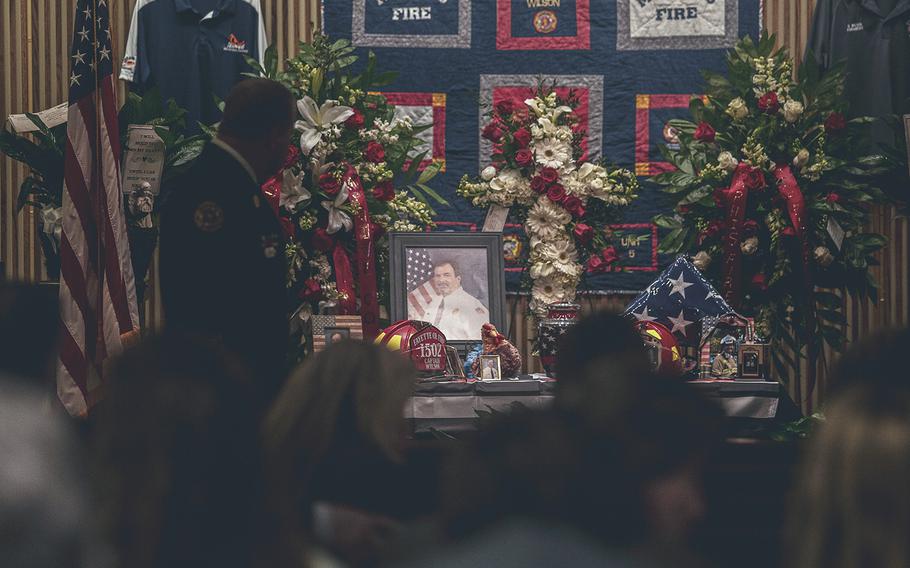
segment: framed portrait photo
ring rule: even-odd
[[[501,233],[391,233],[390,238],[390,251],[391,315],[393,320],[407,319],[425,321],[435,326],[445,335],[447,343],[464,346],[481,340],[481,328],[484,323],[491,323],[505,333],[505,288]]]
[[[502,380],[500,355],[479,355],[479,374],[477,378],[481,380]]]

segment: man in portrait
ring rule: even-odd
[[[415,313],[409,304],[409,319],[423,319],[433,324],[450,340],[462,340],[479,339],[481,326],[489,321],[489,312],[482,302],[464,290],[461,285],[462,278],[460,269],[456,261],[447,259],[434,262],[431,284],[435,293],[425,309],[425,315],[422,317]]]

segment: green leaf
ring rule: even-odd
[[[449,202],[442,197],[435,191],[429,187],[421,183],[418,183],[417,186],[422,190],[429,196],[435,200],[439,204],[449,206]]]
[[[424,184],[428,182],[434,178],[439,172],[441,168],[440,164],[434,162],[430,164],[423,170],[418,178],[417,183],[420,184]]]

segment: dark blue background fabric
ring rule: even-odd
[[[617,50],[617,4],[613,1],[590,1],[590,50],[497,50],[497,0],[472,1],[470,49],[427,47],[406,34],[421,35],[430,34],[454,38],[458,32],[458,9],[462,0],[341,0],[324,1],[324,29],[331,38],[352,38],[356,2],[364,6],[364,33],[391,36],[398,47],[359,47],[358,54],[364,57],[369,49],[376,53],[380,69],[400,72],[396,80],[383,90],[394,92],[429,92],[446,94],[445,152],[446,170],[430,182],[451,204],[437,208],[439,221],[460,223],[455,225],[441,224],[439,230],[480,230],[485,213],[454,193],[463,174],[476,176],[480,171],[479,130],[486,121],[480,106],[480,75],[591,75],[603,80],[603,107],[590,109],[592,114],[602,113],[602,156],[612,164],[635,170],[636,102],[637,95],[665,94],[688,95],[702,92],[701,70],[725,71],[725,49],[703,49]],[[643,182],[639,200],[626,210],[622,223],[645,225],[626,229],[614,235],[623,264],[640,268],[636,271],[588,275],[584,282],[589,288],[601,291],[638,291],[647,286],[673,258],[661,258],[658,266],[651,266],[652,236],[651,217],[672,207],[654,186]],[[529,0],[511,3],[512,22],[507,23],[512,37],[524,42],[529,37],[564,37],[574,35],[581,20],[575,13],[576,0],[562,0],[559,7],[541,8],[553,11],[559,18],[556,29],[548,34],[536,33],[531,16],[542,9],[528,9]],[[668,119],[689,116],[687,107],[651,109],[648,120],[649,160],[662,161],[656,143],[664,141],[663,130]],[[739,36],[759,34],[759,0],[738,0]],[[391,20],[392,9],[404,7],[431,7],[433,20]],[[517,290],[521,274],[507,266],[507,287],[511,291]],[[506,234],[522,232],[519,227],[506,228]]]

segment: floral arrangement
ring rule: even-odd
[[[456,192],[479,207],[494,205],[513,208],[511,212],[524,226],[529,240],[529,274],[531,282],[531,310],[539,317],[544,317],[547,304],[573,300],[584,274],[618,269],[616,251],[608,242],[605,230],[618,211],[633,200],[638,186],[635,176],[629,170],[609,168],[602,164],[586,160],[582,143],[585,134],[575,111],[580,101],[572,90],[561,96],[556,89],[542,86],[522,103],[505,98],[495,104],[482,135],[493,143],[492,165],[485,168],[477,180],[464,175]]]
[[[840,69],[824,75],[810,63],[802,66],[794,80],[792,63],[784,49],[775,50],[773,37],[763,36],[757,45],[747,36],[728,55],[728,77],[706,72],[706,96],[692,99],[690,108],[694,121],[672,121],[679,138],[678,148],[664,148],[665,155],[678,170],[654,177],[677,202],[674,215],[657,216],[655,222],[670,232],[662,243],[662,253],[689,252],[696,266],[721,288],[726,299],[745,315],[755,316],[758,332],[785,349],[772,349],[775,366],[782,378],[799,371],[799,360],[805,347],[813,369],[823,341],[838,350],[844,345],[842,295],[818,288],[842,290],[852,294],[874,293],[875,285],[868,268],[875,263],[874,255],[886,242],[881,235],[864,232],[870,206],[884,201],[882,192],[871,184],[880,170],[878,158],[858,156],[865,118],[845,120],[844,75]]]
[[[369,331],[378,313],[377,294],[386,294],[387,246],[383,246],[386,231],[418,231],[433,225],[434,212],[429,201],[446,202],[426,184],[440,169],[436,163],[419,170],[427,152],[417,154],[419,132],[431,126],[413,125],[408,118],[395,118],[395,108],[376,89],[392,80],[393,74],[375,72],[375,57],[371,52],[362,74],[352,73],[351,66],[357,59],[348,40],[329,41],[325,36],[317,36],[311,45],[301,44],[298,56],[286,62],[286,70],[279,73],[274,49],[267,50],[264,69],[251,59],[249,63],[263,75],[284,83],[298,98],[299,119],[283,170],[262,188],[280,217],[289,241],[286,253],[288,264],[287,284],[304,317],[322,308],[337,306],[340,313],[362,313],[365,331]]]

